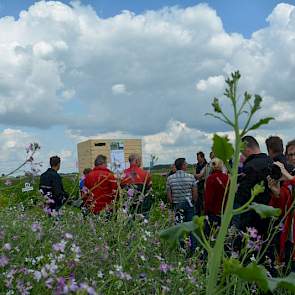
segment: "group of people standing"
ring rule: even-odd
[[[294,247],[295,243],[295,215],[294,211],[295,163],[295,140],[290,141],[285,148],[282,139],[277,136],[271,136],[265,141],[268,154],[262,153],[257,140],[251,136],[246,136],[242,139],[244,148],[240,156],[238,186],[234,202],[234,209],[239,208],[249,202],[254,187],[258,184],[264,184],[264,190],[254,197],[254,201],[259,204],[269,205],[281,209],[281,217],[276,221],[276,225],[280,225],[281,231],[276,234],[271,244],[273,252],[278,252],[280,261],[295,261]],[[220,224],[222,215],[227,201],[227,188],[230,183],[230,175],[221,160],[216,157],[212,151],[210,155],[210,162],[207,162],[203,152],[198,152],[194,175],[187,172],[187,163],[184,157],[175,160],[174,169],[167,177],[166,186],[168,202],[172,204],[176,223],[192,220],[195,215],[208,215],[208,224]],[[133,154],[129,156],[130,167],[124,170],[123,176],[119,179],[107,168],[107,158],[103,155],[98,155],[92,169],[85,169],[83,178],[80,184],[81,195],[83,200],[83,206],[96,215],[114,202],[118,196],[118,187],[125,188],[132,199],[138,191],[141,197],[135,205],[136,209],[142,208],[140,213],[145,213],[149,211],[151,204],[149,196],[152,186],[151,176],[149,172],[141,168],[141,159],[139,155]],[[50,210],[59,210],[62,205],[67,202],[68,196],[64,189],[61,178],[58,173],[60,166],[60,158],[56,156],[50,158],[50,168],[40,176],[40,189],[47,198],[47,205]],[[270,222],[269,218],[262,219],[253,209],[234,216],[232,223],[239,231],[247,232],[247,230],[255,228],[262,241],[268,239]],[[196,249],[196,240],[191,236],[191,250]]]
[[[152,185],[151,177],[149,172],[142,169],[140,156],[136,154],[131,154],[129,157],[130,168],[124,170],[123,177],[118,180],[113,173],[107,166],[107,158],[103,155],[99,154],[95,159],[93,168],[84,168],[83,177],[80,182],[80,191],[83,202],[82,207],[95,214],[99,213],[113,202],[118,196],[118,187],[124,188],[134,195],[138,194],[142,194],[144,197],[140,204],[132,204],[140,210],[144,212],[148,210],[150,205],[150,193]],[[67,201],[68,196],[63,187],[62,180],[58,172],[60,168],[60,158],[56,156],[50,158],[50,168],[40,176],[40,183],[39,187],[43,195],[47,197],[47,205],[49,210],[59,210],[63,204]]]
[[[239,166],[238,188],[235,197],[234,208],[239,208],[248,202],[251,198],[252,191],[256,184],[263,183],[264,191],[258,194],[253,201],[259,204],[269,205],[281,209],[281,215],[277,222],[282,230],[276,236],[276,240],[272,241],[273,250],[278,252],[281,260],[294,256],[295,232],[295,215],[293,211],[295,179],[295,139],[289,142],[285,149],[281,138],[277,136],[271,136],[265,141],[268,154],[262,153],[257,140],[251,136],[245,136],[242,140],[244,144],[244,148],[241,154]],[[196,215],[207,215],[209,224],[220,224],[223,211],[226,205],[227,195],[227,187],[230,183],[230,176],[222,161],[214,156],[214,152],[210,152],[210,162],[206,161],[204,153],[198,152],[194,175],[187,172],[187,164],[184,158],[180,158],[175,161],[175,173],[171,172],[167,179],[167,196],[174,209],[176,222],[189,221]],[[262,219],[253,209],[235,216],[231,224],[241,231],[246,231],[254,227],[261,239],[268,239],[269,233],[270,218]],[[195,240],[191,238],[192,251],[196,245]]]

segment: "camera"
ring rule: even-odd
[[[282,173],[280,167],[275,164],[273,164],[268,167],[268,174],[271,178],[275,180],[279,180],[282,176]]]

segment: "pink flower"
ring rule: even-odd
[[[173,268],[169,265],[165,263],[161,263],[160,266],[160,271],[166,273],[172,269]]]
[[[258,232],[257,231],[254,227],[250,227],[246,229],[248,230],[247,231],[251,238],[256,239],[257,237]]]

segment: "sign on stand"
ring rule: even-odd
[[[117,142],[112,142],[110,145],[110,150],[111,162],[112,170],[115,172],[120,172],[124,170],[125,168],[125,162],[124,143],[121,141],[115,141]]]

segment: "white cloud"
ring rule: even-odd
[[[214,76],[210,77],[206,80],[201,79],[201,80],[198,81],[196,85],[196,89],[200,91],[205,91],[209,90],[213,88],[215,91],[220,93],[224,88],[225,86],[225,77],[222,75],[218,75],[220,76]]]
[[[115,95],[126,94],[127,92],[126,86],[123,84],[116,84],[112,86],[112,93]]]
[[[34,137],[31,135],[19,129],[14,129],[8,128],[0,131],[0,165],[1,167],[0,172],[5,174],[9,172],[18,167],[26,158],[25,146],[34,141]]]
[[[56,1],[39,1],[21,13],[17,21],[11,17],[1,18],[0,25],[0,121],[5,126],[31,126],[42,128],[58,125],[71,129],[72,136],[81,136],[85,138],[98,134],[102,137],[111,136],[132,136],[145,138],[146,153],[160,153],[162,158],[171,161],[175,154],[188,149],[186,144],[199,145],[192,137],[206,136],[215,131],[226,131],[225,127],[217,121],[202,116],[211,109],[211,96],[223,96],[224,78],[233,70],[240,69],[242,78],[239,90],[241,94],[246,90],[263,94],[266,98],[262,112],[265,116],[274,115],[278,121],[270,125],[268,132],[272,133],[279,129],[285,134],[295,132],[293,125],[294,120],[295,50],[295,10],[292,4],[278,4],[267,19],[268,25],[255,33],[248,39],[237,33],[230,34],[225,31],[221,20],[213,9],[204,4],[186,8],[173,7],[137,14],[127,11],[109,18],[100,18],[92,8],[75,2],[70,6]],[[8,145],[13,146],[15,141],[11,139]],[[116,99],[120,95],[124,95],[124,99]],[[209,145],[201,142],[205,149]]]

